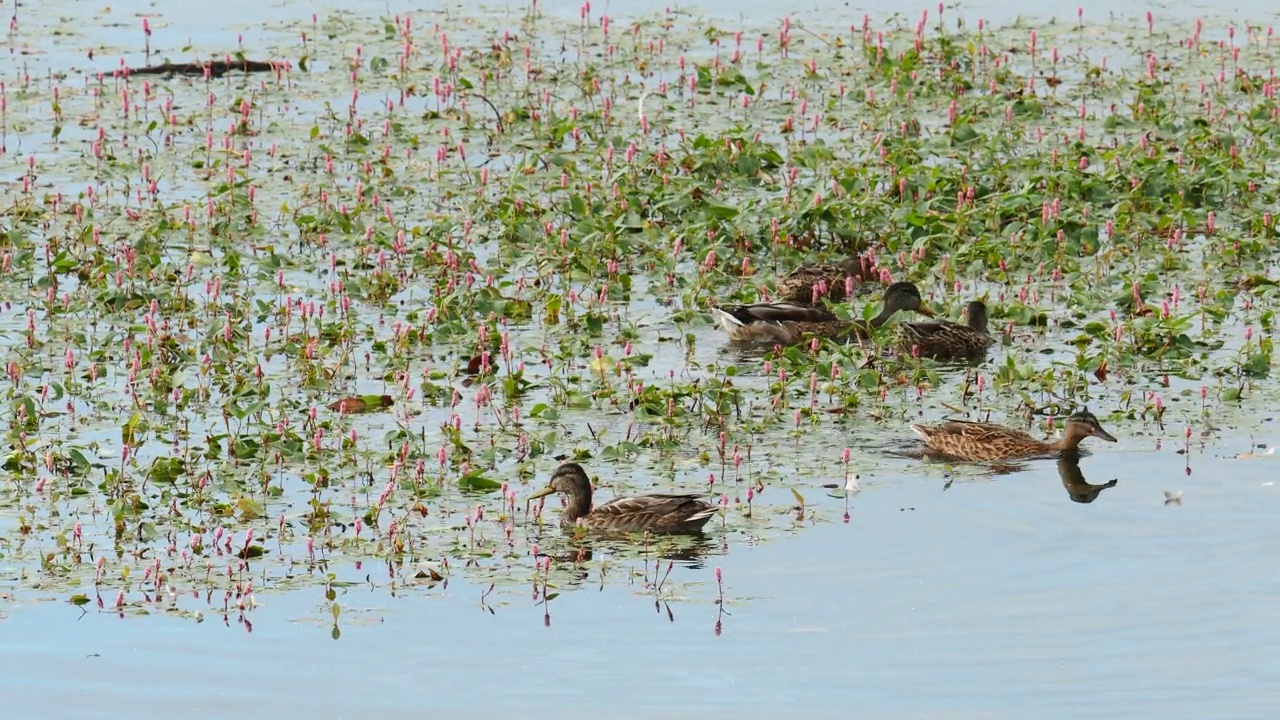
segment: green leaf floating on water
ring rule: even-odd
[[[739,211],[735,208],[723,205],[705,204],[702,209],[706,213],[712,217],[725,220],[732,219],[738,215]]]
[[[163,457],[155,459],[148,472],[148,476],[152,481],[173,483],[185,473],[185,464],[180,458],[172,457]]]
[[[265,552],[264,547],[257,545],[250,545],[237,553],[237,556],[243,559],[259,558],[263,556]]]
[[[1263,352],[1257,352],[1251,354],[1242,366],[1242,371],[1251,377],[1259,378],[1267,376],[1269,374],[1271,363],[1271,357],[1269,353]]]
[[[978,133],[969,122],[959,123],[953,130],[952,135],[952,143],[958,145],[965,144],[981,138]]]
[[[536,403],[529,413],[530,417],[540,418],[549,421],[554,421],[559,419],[559,412],[545,403]]]
[[[242,520],[250,520],[265,517],[265,511],[263,505],[256,500],[245,497],[241,497],[236,502],[236,508],[240,512]]]
[[[501,483],[485,476],[483,470],[473,470],[459,478],[458,485],[462,490],[475,492],[488,493],[501,488]]]
[[[67,453],[67,457],[74,465],[78,472],[83,472],[88,470],[91,464],[82,451],[76,448],[71,448]],[[99,462],[96,466],[103,467]]]

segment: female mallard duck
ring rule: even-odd
[[[781,300],[799,303],[815,303],[819,297],[825,297],[837,302],[846,298],[846,278],[852,278],[857,283],[864,282],[873,275],[874,263],[868,258],[855,255],[837,263],[825,263],[802,265],[777,282],[777,295]]]
[[[1063,451],[1075,451],[1084,438],[1094,436],[1108,442],[1116,442],[1116,438],[1102,429],[1096,417],[1085,409],[1067,418],[1062,438],[1054,442],[1042,442],[1021,431],[996,424],[954,420],[934,425],[912,425],[912,430],[922,438],[927,448],[935,453],[962,460],[985,461],[1053,454]]]
[[[944,320],[925,323],[903,323],[901,327],[903,348],[912,354],[935,359],[947,359],[970,358],[984,355],[995,340],[989,333],[987,325],[987,308],[983,302],[975,300],[969,303],[966,310],[967,322],[963,325]]]
[[[837,340],[864,339],[869,335],[869,328],[881,327],[896,311],[913,311],[930,317],[934,314],[923,302],[918,288],[910,282],[898,282],[889,286],[884,293],[881,312],[867,323],[860,320],[843,320],[826,310],[789,303],[764,303],[713,308],[722,326],[734,341],[765,342],[787,345],[794,344],[810,334]]]
[[[615,498],[592,509],[592,486],[582,465],[570,462],[563,464],[555,470],[547,486],[531,495],[530,500],[558,493],[565,494],[567,501],[560,524],[565,528],[580,527],[598,531],[629,532],[649,531],[673,533],[699,533],[704,525],[719,511],[719,507],[700,500],[697,494],[647,495]]]

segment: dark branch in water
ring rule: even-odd
[[[230,60],[225,59],[185,63],[172,63],[168,62],[158,65],[127,69],[130,75],[185,75],[204,76],[206,72],[212,77],[219,77],[233,70],[241,70],[246,73],[255,72],[273,72],[282,64],[277,61],[256,61],[240,59]]]
[[[494,104],[484,95],[479,93],[470,93],[473,95],[481,99],[485,104],[489,106],[494,113],[496,118],[496,125],[498,134],[502,134],[504,132],[504,128],[501,114]]]

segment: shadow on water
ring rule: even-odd
[[[546,549],[538,556],[551,558],[555,562],[570,565],[584,564],[600,555],[607,555],[616,562],[634,562],[667,561],[676,563],[685,568],[695,570],[707,567],[706,558],[724,555],[728,552],[728,546],[717,526],[695,534],[685,533],[613,533],[596,530],[580,537],[574,536],[559,537],[549,534],[539,539]]]
[[[724,540],[715,534],[716,529],[693,534],[651,534],[638,541],[634,535],[595,532],[582,540],[578,546],[589,554],[597,552],[607,553],[615,559],[638,560],[655,560],[675,562],[688,569],[705,569],[707,558],[726,554],[728,547]]]
[[[595,532],[562,540],[547,538],[553,545],[549,552],[538,553],[539,570],[532,576],[532,596],[535,603],[543,608],[543,624],[551,625],[550,602],[564,592],[592,587],[603,593],[609,585],[606,576],[615,573],[605,568],[620,567],[629,584],[638,584],[652,600],[655,613],[673,624],[677,620],[670,602],[684,594],[673,574],[678,566],[682,570],[700,570],[706,567],[706,557],[727,555],[729,546],[721,538],[701,532],[690,534],[627,534]],[[717,601],[716,634],[721,632],[724,610],[722,597]],[[497,612],[484,601],[495,588],[491,585],[481,598],[481,608],[493,615]],[[611,562],[590,563],[599,554],[608,555]]]
[[[942,358],[933,360],[934,368],[944,377],[949,373],[957,375],[978,369],[988,362],[988,355],[977,355],[977,356],[953,358]],[[966,386],[974,379],[970,376],[965,381]]]
[[[1067,451],[1062,453],[1057,462],[1058,470],[1063,486],[1067,491],[1072,501],[1079,503],[1092,503],[1103,490],[1115,487],[1118,483],[1118,479],[1113,479],[1105,483],[1096,485],[1088,483],[1079,466],[1080,453]]]
[[[734,365],[744,368],[757,368],[774,352],[775,348],[774,344],[763,342],[735,341],[726,340],[717,351],[718,355]]]

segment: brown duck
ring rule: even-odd
[[[567,503],[561,518],[561,525],[566,528],[581,527],[597,531],[626,533],[643,531],[698,534],[707,522],[719,512],[719,507],[703,501],[697,494],[651,494],[613,499],[592,509],[592,487],[584,468],[577,463],[569,462],[563,464],[555,470],[547,486],[529,496],[531,500],[558,493],[565,494]]]
[[[905,323],[901,324],[902,346],[905,352],[935,359],[951,359],[981,357],[996,340],[988,332],[987,307],[982,301],[974,300],[966,308],[967,322],[963,325],[944,320],[921,323]]]
[[[837,263],[821,263],[802,265],[777,282],[777,295],[781,300],[796,303],[815,303],[821,296],[837,302],[846,298],[846,279],[852,277],[856,283],[864,282],[873,276],[874,264],[869,258],[855,255]]]
[[[911,282],[896,282],[886,289],[879,314],[866,323],[861,320],[843,320],[825,309],[791,303],[763,303],[712,308],[721,324],[733,341],[760,342],[788,345],[797,343],[807,335],[814,335],[840,341],[867,338],[871,328],[881,327],[896,311],[912,311],[931,317],[934,312],[924,305],[918,288]]]
[[[1053,442],[1038,441],[1025,432],[996,424],[955,420],[933,425],[912,425],[912,430],[923,439],[925,445],[932,453],[962,460],[987,461],[1054,454],[1063,451],[1076,451],[1083,439],[1093,436],[1108,442],[1116,442],[1116,438],[1103,429],[1094,415],[1085,410],[1072,415],[1065,421],[1063,438]]]

